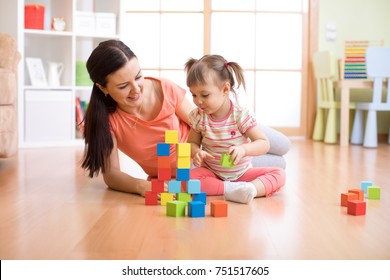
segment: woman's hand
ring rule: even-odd
[[[149,177],[145,180],[141,180],[141,181],[138,187],[139,187],[139,192],[143,197],[145,196],[145,192],[153,190],[152,189],[152,179],[157,179],[156,177],[152,177],[148,176]],[[165,181],[164,183],[164,192],[167,192],[168,190],[168,185]]]

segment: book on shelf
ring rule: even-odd
[[[76,107],[76,125],[77,129],[80,129],[83,133],[84,127],[84,119],[86,108],[86,102],[81,100],[79,97],[76,97],[75,101]]]

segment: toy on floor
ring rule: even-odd
[[[371,199],[380,200],[380,187],[373,185],[371,181],[361,181],[360,189],[350,189],[345,193],[341,193],[340,202],[341,206],[347,207],[347,212],[349,215],[353,215],[357,216],[366,214],[366,208],[367,204],[365,201],[365,194],[367,194],[367,199]]]
[[[228,213],[228,206],[226,202],[224,201],[213,201],[210,203],[211,211],[211,216],[216,217],[227,217]]]
[[[152,180],[152,190],[145,192],[145,205],[158,205],[158,198],[160,195],[160,205],[166,206],[166,216],[179,217],[186,216],[186,209],[188,209],[187,214],[191,218],[201,217],[205,217],[206,201],[206,193],[201,191],[201,185],[199,180],[190,179],[191,155],[191,145],[188,143],[178,143],[178,131],[174,130],[167,130],[165,133],[165,143],[157,143],[157,148],[158,178]],[[215,201],[211,203],[211,216],[216,217],[227,217],[227,210],[228,204],[224,201]],[[170,157],[172,145],[176,148],[177,158],[176,175],[176,179],[172,179],[172,170]],[[168,182],[168,192],[164,190],[165,182]],[[226,158],[223,164],[229,164],[229,158]]]

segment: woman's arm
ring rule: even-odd
[[[116,138],[113,135],[113,149],[110,156],[109,160],[109,164],[107,170],[103,173],[103,177],[105,182],[109,188],[114,190],[119,191],[138,194],[144,196],[145,191],[151,190],[151,182],[141,179],[133,177],[125,173],[120,170],[120,164]]]
[[[190,125],[189,120],[189,115],[192,110],[196,107],[185,95],[178,111],[176,111],[176,113],[178,117],[189,125]]]

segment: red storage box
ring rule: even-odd
[[[44,28],[44,12],[45,8],[43,5],[37,4],[27,4],[29,5],[25,5],[25,29],[39,29],[43,30]]]

